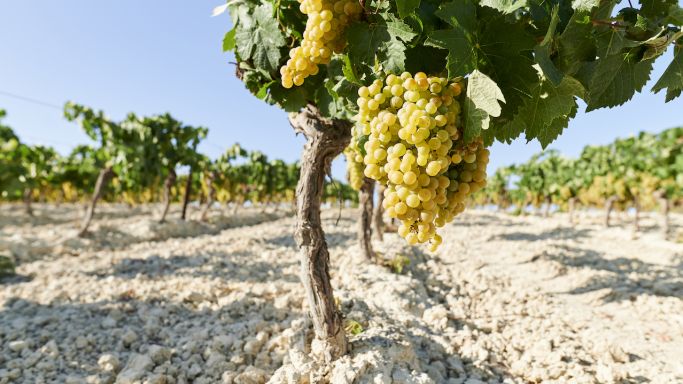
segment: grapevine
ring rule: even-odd
[[[302,85],[306,77],[317,74],[319,70],[318,64],[329,64],[333,53],[340,53],[345,45],[343,31],[348,24],[358,18],[363,9],[357,2],[350,0],[340,0],[336,1],[322,0],[299,0],[301,12],[308,16],[301,45],[290,50],[289,54],[290,58],[280,70],[282,85],[286,88]]]
[[[398,76],[392,74],[359,89],[357,103],[359,110],[353,132],[353,138],[362,144],[364,175],[388,186],[384,193],[383,206],[390,217],[402,220],[397,232],[410,244],[429,243],[429,249],[433,251],[441,244],[442,239],[436,232],[436,228],[442,227],[465,209],[465,202],[468,196],[486,186],[486,170],[489,154],[480,137],[468,142],[464,140],[463,129],[459,123],[460,105],[458,100],[463,86],[460,81],[449,82],[446,78],[428,76],[421,71],[413,75],[405,72]]]

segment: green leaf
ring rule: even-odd
[[[448,29],[437,30],[430,33],[427,40],[425,41],[425,45],[444,49],[448,51],[446,67],[450,78],[466,75],[477,68],[476,32],[478,31],[476,13],[476,7],[470,0],[465,1],[454,1],[442,4],[435,13],[438,17],[450,25]]]
[[[244,60],[248,59],[252,59],[256,67],[272,71],[278,69],[281,56],[280,48],[285,47],[285,40],[277,24],[273,19],[272,15],[273,9],[271,4],[266,2],[256,8],[253,14],[254,23],[238,24],[235,36],[236,46],[236,50],[240,58]]]
[[[276,83],[275,81],[271,81],[261,86],[259,90],[256,94],[256,97],[262,100],[266,97],[268,90],[272,84]]]
[[[347,29],[348,53],[349,59],[353,62],[360,62],[368,64],[373,63],[378,59],[384,70],[395,73],[399,73],[403,71],[405,67],[405,43],[410,41],[416,35],[408,25],[397,19],[390,18],[387,20],[379,19],[377,23],[370,24],[360,22],[352,25]]]
[[[517,112],[516,118],[521,119],[525,126],[524,130],[527,141],[537,138],[544,148],[558,137],[561,132],[568,124],[569,119],[575,114],[578,107],[575,98],[584,94],[583,86],[576,79],[566,76],[556,88],[551,82],[544,82],[535,88],[531,100]]]
[[[672,5],[666,22],[669,24],[673,24],[679,26],[683,26],[683,8],[677,5]]]
[[[481,48],[483,66],[479,65],[479,70],[487,73],[497,84],[503,93],[507,102],[500,118],[511,118],[517,110],[528,98],[534,85],[539,81],[537,71],[534,67],[534,62],[532,51],[536,43],[533,37],[527,34],[522,24],[512,24],[505,22],[503,18],[492,18],[486,25],[480,35],[477,43]]]
[[[636,61],[627,54],[620,54],[606,57],[588,65],[582,76],[589,81],[583,83],[588,84],[587,103],[587,112],[600,108],[621,105],[631,99],[635,92],[640,92],[648,80],[653,62],[652,60]]]
[[[470,39],[461,29],[449,29],[445,30],[438,30],[431,33],[425,43],[426,45],[444,49],[448,51],[446,66],[449,78],[466,75],[476,68],[477,64],[477,59],[476,52]]]
[[[231,51],[235,49],[236,42],[235,41],[236,28],[233,28],[225,34],[225,36],[223,40],[223,51],[226,52]]]
[[[656,93],[665,88],[667,89],[666,100],[668,102],[678,97],[683,89],[683,49],[678,49],[678,51],[675,55],[671,63],[651,90]]]
[[[559,85],[563,78],[563,73],[559,71],[553,62],[550,57],[550,48],[547,44],[542,46],[537,46],[534,51],[535,58],[540,67],[543,71],[544,75],[555,85]]]
[[[480,135],[481,131],[489,128],[490,120],[491,116],[495,117],[500,116],[502,108],[499,102],[506,102],[502,92],[496,83],[487,76],[475,69],[468,79],[466,95],[463,106],[465,123],[464,124],[464,140],[468,142]]]
[[[556,28],[559,21],[559,8],[555,7],[553,10],[552,17],[550,25],[542,42],[535,48],[534,53],[537,62],[545,75],[555,86],[559,85],[563,77],[563,73],[559,71],[551,59],[551,43],[553,42]]]
[[[626,43],[625,30],[618,28],[613,28],[609,26],[601,26],[596,29],[597,55],[600,57],[604,57],[617,54],[625,47]]]
[[[400,19],[404,19],[413,13],[420,5],[420,0],[396,0],[396,4]]]
[[[646,17],[652,19],[656,19],[666,17],[673,7],[678,5],[678,0],[641,0],[641,14]]]
[[[340,55],[343,61],[342,71],[345,77],[351,82],[357,84],[361,84],[358,78],[353,69],[353,67],[349,58],[348,55]]]
[[[485,6],[493,8],[505,14],[513,13],[519,9],[523,8],[527,6],[527,0],[481,0],[480,3],[481,6]]]
[[[572,8],[576,10],[577,11],[590,11],[594,8],[598,6],[600,2],[600,0],[573,0],[572,3]]]
[[[592,34],[592,26],[588,14],[578,12],[573,15],[565,29],[557,41],[557,58],[556,62],[560,70],[566,74],[573,75],[578,71],[585,62],[591,61],[595,58],[596,52],[596,46],[594,38]]]
[[[477,31],[477,22],[476,5],[470,0],[457,0],[442,4],[435,13],[438,17],[452,26],[467,31]]]

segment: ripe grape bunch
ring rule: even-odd
[[[358,191],[362,187],[364,176],[364,169],[363,158],[356,149],[358,145],[355,138],[352,138],[351,142],[348,147],[343,151],[346,158],[347,168],[347,178],[352,189]]]
[[[333,53],[340,53],[345,45],[343,31],[348,24],[359,17],[363,9],[357,1],[349,0],[299,0],[301,12],[308,16],[301,45],[290,50],[289,54],[290,58],[280,70],[283,87],[289,88],[302,85],[306,77],[319,73],[318,64],[328,64]]]
[[[428,243],[430,251],[434,251],[442,242],[441,236],[436,233],[436,228],[443,226],[464,210],[466,198],[486,185],[486,168],[489,158],[489,152],[479,137],[468,143],[464,141],[462,128],[459,124],[460,105],[457,99],[462,90],[461,82],[449,82],[446,78],[430,77],[420,71],[414,75],[405,72],[399,76],[390,74],[382,80],[376,80],[369,86],[359,88],[357,102],[359,111],[353,133],[364,150],[364,175],[386,185],[383,204],[388,216],[402,220],[398,232],[409,244]]]

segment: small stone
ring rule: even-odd
[[[117,356],[110,354],[102,354],[98,360],[98,365],[100,369],[106,372],[117,372],[120,368],[120,362]]]
[[[69,376],[65,379],[64,383],[67,384],[87,384],[85,379],[80,377],[73,376]]]
[[[101,324],[103,328],[112,328],[116,327],[117,323],[117,322],[114,318],[110,317],[106,317],[102,322]]]
[[[148,353],[147,353],[156,364],[159,365],[166,361],[170,359],[172,353],[169,348],[157,345],[150,345],[148,349]]]
[[[85,348],[88,344],[88,340],[84,337],[82,336],[78,336],[75,343],[78,348],[81,349]]]
[[[206,300],[205,296],[198,292],[193,292],[189,294],[184,298],[185,303],[186,302],[193,303],[197,304],[208,300]]]
[[[19,352],[23,351],[24,349],[28,348],[28,344],[29,343],[24,340],[17,340],[9,343],[9,347],[12,351]]]
[[[234,378],[234,384],[262,384],[266,382],[266,376],[265,372],[257,368],[250,366],[242,373],[238,375]]]
[[[129,329],[122,335],[122,340],[123,344],[127,347],[133,344],[138,338],[137,334],[133,331]]]
[[[201,374],[202,373],[202,369],[201,368],[197,363],[193,364],[187,372],[187,376],[190,378],[194,378]]]
[[[44,355],[54,358],[58,357],[60,353],[57,345],[55,341],[51,340],[43,346],[40,350],[40,352]]]
[[[151,371],[154,366],[154,363],[149,356],[137,354],[132,354],[123,370],[118,374],[116,381],[117,384],[133,384]]]
[[[219,335],[214,337],[211,345],[213,349],[223,352],[228,352],[235,342],[236,341],[236,337],[232,335]]]
[[[221,383],[224,384],[233,384],[233,382],[235,378],[238,374],[235,372],[229,371],[227,371],[223,373],[221,377]]]

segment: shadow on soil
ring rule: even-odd
[[[662,265],[644,262],[640,260],[620,257],[612,259],[605,258],[604,254],[598,252],[565,245],[555,245],[554,248],[558,251],[549,251],[536,258],[555,261],[572,268],[586,268],[599,272],[583,285],[568,292],[574,294],[581,294],[606,289],[611,289],[602,299],[607,302],[630,300],[635,300],[638,295],[648,295],[683,298],[683,257],[673,265]]]

